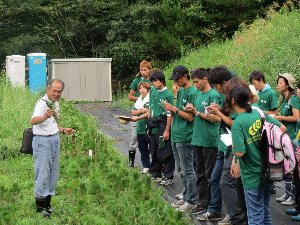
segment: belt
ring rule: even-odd
[[[48,135],[36,135],[34,134],[33,136],[45,137],[49,137],[57,135],[59,133],[54,133],[56,134]]]

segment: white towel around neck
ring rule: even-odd
[[[141,109],[143,108],[145,103],[149,102],[149,92],[145,97],[143,100],[141,95],[140,95],[137,100],[134,106],[135,109]]]

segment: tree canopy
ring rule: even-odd
[[[164,66],[172,60],[179,58],[187,51],[215,40],[224,39],[231,36],[238,28],[241,23],[249,24],[258,17],[264,16],[269,6],[275,3],[282,5],[283,1],[241,0],[243,1],[227,0],[127,0],[122,1],[114,0],[19,0],[12,1],[7,0],[0,0],[0,58],[3,63],[6,55],[19,54],[25,55],[31,52],[46,52],[49,58],[108,57],[113,58],[113,77],[121,79],[137,72],[139,62],[143,59],[151,60],[157,66]]]

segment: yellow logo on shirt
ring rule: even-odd
[[[256,120],[254,124],[250,127],[249,128],[249,134],[252,136],[254,136],[257,132],[262,126],[261,120]]]

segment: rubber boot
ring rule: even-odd
[[[53,209],[51,207],[51,197],[53,196],[49,195],[46,197],[46,206],[47,212],[51,214],[52,212],[53,214]]]
[[[130,167],[134,167],[134,163],[136,151],[132,150],[129,150],[129,159],[128,166]]]
[[[35,198],[36,206],[36,210],[37,212],[42,214],[44,216],[42,217],[49,218],[51,214],[47,211],[46,204],[46,198]]]

